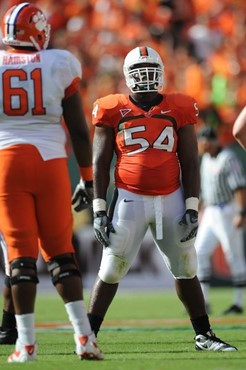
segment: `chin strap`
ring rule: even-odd
[[[40,46],[36,41],[33,36],[30,36],[30,39],[33,46],[39,51],[41,50]]]

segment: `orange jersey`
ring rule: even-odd
[[[122,188],[136,193],[148,195],[163,195],[171,193],[177,189],[180,185],[180,170],[177,152],[178,130],[182,127],[189,124],[194,124],[197,122],[198,110],[196,102],[193,98],[182,94],[163,94],[163,98],[159,105],[154,106],[147,112],[132,102],[128,95],[122,94],[114,94],[98,99],[94,104],[92,115],[92,124],[98,126],[108,126],[113,128],[115,133],[115,148],[117,159],[115,170],[115,183],[116,187]]]

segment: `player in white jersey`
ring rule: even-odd
[[[45,50],[49,41],[50,27],[42,11],[31,3],[22,3],[9,9],[4,17],[2,26],[3,42],[9,49],[0,52],[0,170],[0,227],[2,238],[6,244],[10,271],[11,290],[13,298],[18,335],[15,351],[8,358],[8,362],[21,362],[32,361],[36,359],[37,346],[34,328],[34,308],[36,292],[37,277],[36,262],[40,250],[51,274],[53,283],[64,302],[67,313],[74,329],[75,351],[80,358],[101,360],[103,356],[97,345],[88,320],[83,300],[81,278],[75,258],[72,236],[71,188],[65,149],[65,133],[61,123],[63,117],[69,132],[83,181],[76,193],[74,201],[79,201],[78,208],[83,209],[90,203],[92,195],[92,166],[91,143],[81,103],[79,84],[81,77],[81,64],[70,52],[63,50]]]
[[[211,257],[216,247],[220,244],[223,250],[225,257],[230,268],[231,276],[234,288],[234,292],[232,305],[224,311],[224,314],[234,313],[239,314],[243,312],[243,291],[246,285],[246,264],[244,251],[243,232],[243,227],[246,226],[246,178],[238,159],[231,149],[227,148],[220,148],[219,140],[215,131],[210,126],[205,126],[198,134],[200,150],[200,154],[202,154],[201,167],[201,204],[203,204],[204,210],[202,218],[199,227],[195,245],[197,251],[198,261],[198,275],[204,295],[208,311],[210,308],[210,284],[212,272]]]

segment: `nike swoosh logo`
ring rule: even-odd
[[[171,112],[171,110],[163,111],[161,109],[161,114],[165,114]]]
[[[124,199],[124,202],[133,202],[133,200],[130,200]]]
[[[32,355],[34,352],[34,345],[26,345],[25,348],[29,355]]]

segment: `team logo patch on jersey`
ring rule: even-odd
[[[144,116],[148,118],[152,117],[153,113],[152,115],[152,112],[148,111],[149,112],[145,112],[144,115]]]
[[[120,112],[122,116],[123,117],[127,115],[131,110],[132,109],[121,109]]]

